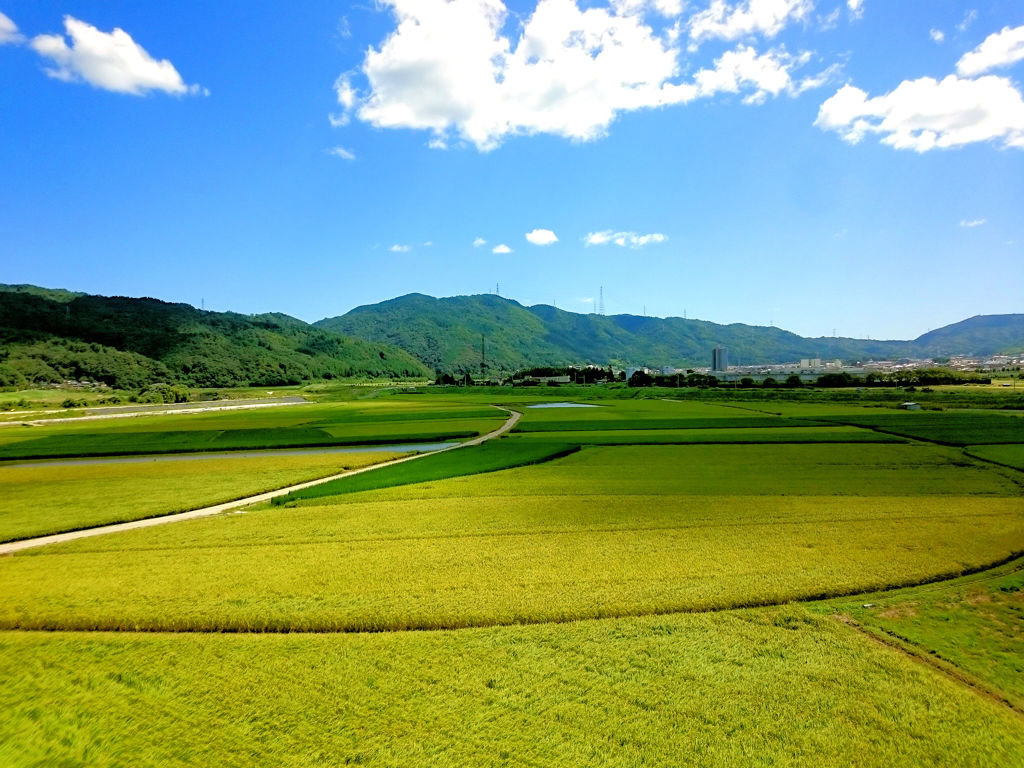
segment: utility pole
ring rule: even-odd
[[[486,380],[486,368],[487,368],[485,356],[485,335],[481,333],[481,361],[480,365],[481,371],[481,375],[482,379]]]

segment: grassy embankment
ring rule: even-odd
[[[817,612],[836,612],[855,621],[884,640],[925,658],[953,675],[966,677],[967,681],[1012,704],[1019,712],[1024,713],[1024,615],[1024,560],[1019,559],[990,571],[936,584],[863,596],[856,600],[835,601],[813,608]]]

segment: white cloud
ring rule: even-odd
[[[534,245],[545,246],[558,242],[558,238],[553,231],[546,229],[535,229],[525,234],[526,241]]]
[[[11,19],[0,11],[0,45],[9,44],[19,44],[25,41],[24,36],[20,34],[16,25]]]
[[[981,219],[965,220],[967,219],[959,221],[959,226],[965,228],[972,228],[980,226],[986,224],[986,219],[982,218]]]
[[[342,110],[338,113],[329,115],[329,121],[333,127],[340,127],[346,125],[350,122],[350,114],[357,100],[357,94],[351,83],[351,79],[349,74],[343,74],[337,78],[334,84],[334,89],[336,93],[337,102]]]
[[[473,247],[480,247],[486,245],[487,241],[481,237],[476,237],[473,242]]]
[[[752,90],[751,104],[784,91],[795,96],[801,88],[763,85],[769,73],[735,72],[710,83],[712,70],[700,70],[705,83],[680,82],[678,23],[666,32],[656,33],[646,22],[647,12],[674,13],[683,6],[670,0],[615,0],[610,7],[579,7],[578,0],[538,0],[534,11],[510,35],[505,32],[509,15],[501,0],[380,0],[392,11],[398,26],[379,46],[368,50],[361,68],[367,82],[365,94],[355,88],[348,73],[334,83],[341,112],[330,117],[333,124],[344,124],[352,115],[377,127],[430,130],[429,147],[446,149],[453,142],[466,141],[484,152],[496,148],[507,136],[546,133],[586,142],[601,137],[619,113],[682,103],[724,91]],[[753,0],[723,16],[723,23],[751,14],[750,28],[774,33],[782,22],[769,24],[765,15],[781,1],[790,16],[810,7],[810,0]],[[750,48],[742,48],[716,61],[716,68],[740,65],[737,56],[757,59],[757,66],[788,70],[808,60],[776,51],[759,56]]]
[[[933,42],[941,44],[945,39],[945,34],[942,30],[933,28],[929,32],[929,37]]]
[[[669,18],[679,16],[682,12],[685,3],[681,0],[610,0],[610,4],[617,14],[621,15],[638,14],[653,10],[662,16]]]
[[[388,249],[392,252],[399,253],[405,253],[411,251],[411,246],[402,244],[394,244]]]
[[[511,248],[504,244],[499,244],[492,249],[492,253],[497,254],[507,254],[512,252]]]
[[[64,26],[71,43],[70,48],[62,35],[40,35],[32,39],[31,46],[40,55],[53,61],[55,66],[45,69],[49,76],[65,81],[84,81],[97,88],[136,95],[141,95],[156,90],[176,95],[209,93],[199,85],[186,85],[170,60],[155,60],[122,29],[116,28],[110,33],[104,33],[89,24],[65,15]]]
[[[340,146],[337,146],[327,150],[327,153],[331,155],[345,160],[352,161],[356,159],[356,157],[354,153]]]
[[[713,0],[707,9],[694,15],[689,22],[691,40],[696,44],[703,40],[715,38],[733,40],[754,35],[760,35],[770,38],[775,36],[791,22],[803,20],[813,9],[812,0],[751,0],[731,5],[722,0]]]
[[[1009,79],[989,75],[973,80],[950,75],[940,81],[928,77],[903,82],[890,93],[870,99],[862,89],[847,84],[821,105],[815,124],[823,129],[837,131],[847,142],[856,143],[870,133],[880,134],[882,142],[896,148],[923,152],[937,148],[949,148],[982,141],[1001,141],[1006,146],[1024,148],[1024,99]]]
[[[963,76],[976,76],[996,68],[1006,67],[1024,59],[1024,25],[1014,28],[1004,27],[1000,32],[989,35],[978,47],[964,55],[957,63],[957,72]]]
[[[847,5],[852,16],[857,19],[862,18],[864,13],[863,0],[847,0]]]
[[[818,20],[821,29],[826,31],[834,29],[837,27],[841,14],[841,8],[835,8],[831,13],[823,17],[819,16]]]
[[[964,33],[973,23],[977,18],[978,14],[975,9],[969,9],[965,14],[961,23],[957,25],[957,30]]]
[[[667,240],[667,236],[661,233],[640,234],[635,232],[618,232],[610,230],[589,233],[584,239],[585,246],[613,244],[623,247],[637,248],[656,243],[661,243]]]
[[[770,51],[764,54],[758,54],[753,47],[741,46],[725,53],[714,62],[714,69],[701,69],[694,77],[695,96],[710,97],[722,92],[732,93],[747,92],[744,103],[752,104],[761,103],[769,96],[776,96],[783,92],[795,95],[808,89],[822,85],[831,75],[830,69],[817,78],[807,78],[798,84],[794,83],[789,70],[807,63],[809,55],[805,54],[800,57],[791,56],[783,50]]]

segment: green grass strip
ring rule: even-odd
[[[311,499],[476,474],[491,472],[550,461],[580,451],[580,445],[562,442],[502,440],[493,440],[479,445],[442,452],[415,460],[336,480],[272,499],[274,506],[304,499]]]
[[[577,419],[538,419],[530,414],[512,430],[518,433],[599,430],[655,430],[672,429],[747,428],[828,426],[819,421],[773,417],[699,418],[633,418],[613,419],[609,418]]]
[[[194,453],[215,451],[284,449],[431,443],[475,437],[480,431],[466,430],[434,430],[361,436],[331,436],[320,430],[253,430],[170,432],[58,435],[0,445],[0,460],[23,460]]]

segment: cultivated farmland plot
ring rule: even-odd
[[[769,414],[759,405],[592,399],[593,408],[527,408],[538,400],[492,399],[524,414],[516,432],[493,441],[357,475],[227,515],[32,549],[0,561],[0,667],[8,683],[1,692],[0,763],[504,765],[961,765],[1001,766],[1024,763],[1019,636],[1023,636],[1018,560],[1024,550],[1024,480],[1014,436],[1020,417],[989,413],[975,426],[966,414],[898,414],[853,406],[793,405]],[[200,505],[216,498],[382,459],[379,453],[119,464],[0,466],[16,510],[0,515],[11,537]],[[311,430],[372,444],[394,435],[489,432],[507,416],[480,397],[393,396],[224,417],[149,417],[114,426],[100,422],[33,428],[64,451],[97,452],[98,440],[128,453],[164,434],[172,451],[204,444],[195,433],[243,434],[250,445],[293,445]],[[31,452],[22,440],[5,441],[0,429],[0,450]],[[145,498],[138,506],[101,499]]]

